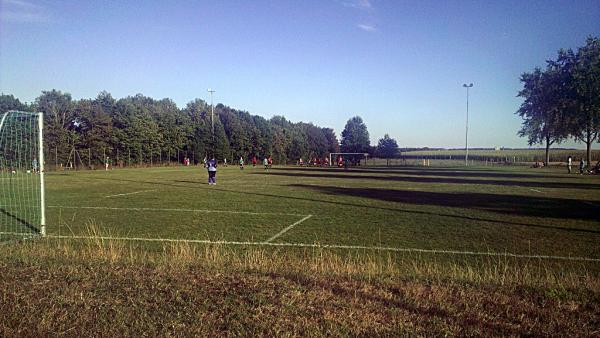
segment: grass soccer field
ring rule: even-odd
[[[88,236],[91,228],[99,229],[103,235],[141,239],[179,239],[205,241],[249,242],[253,243],[374,247],[390,249],[413,249],[483,252],[574,257],[600,258],[600,176],[569,175],[557,169],[534,169],[522,167],[468,168],[458,167],[365,167],[349,169],[324,168],[275,167],[268,171],[258,167],[241,170],[237,167],[219,168],[217,186],[207,185],[207,172],[202,167],[176,167],[49,173],[46,180],[48,224],[47,231],[50,236]]]

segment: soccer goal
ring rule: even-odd
[[[45,205],[44,172],[43,133],[43,114],[38,113],[10,111],[5,113],[0,113],[0,240],[15,239],[40,235],[45,236]]]

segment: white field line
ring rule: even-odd
[[[196,240],[186,239],[151,238],[121,237],[93,236],[81,236],[47,235],[46,238],[53,239],[73,239],[96,240],[113,240],[134,241],[157,242],[175,242],[205,244],[252,246],[292,247],[335,249],[368,250],[400,252],[425,253],[451,255],[486,256],[492,256],[516,258],[526,258],[556,260],[600,262],[600,258],[569,256],[537,255],[527,255],[504,252],[486,252],[430,249],[406,248],[383,247],[371,246],[347,245],[310,244],[304,243],[286,243],[227,241]]]
[[[260,215],[268,215],[291,216],[306,216],[306,214],[282,213],[256,212],[241,211],[229,210],[221,210],[199,209],[187,209],[165,208],[141,208],[129,207],[131,208],[123,207],[103,207],[81,206],[48,206],[48,208],[76,209],[108,210],[140,211],[156,211],[179,212],[186,212],[209,213],[218,213],[237,214]]]
[[[530,188],[529,190],[540,193],[544,193],[542,191]]]
[[[290,225],[282,230],[278,233],[267,240],[263,243],[267,243],[271,242],[277,238],[284,234],[291,229],[297,225],[305,221],[313,216],[314,215],[307,215],[307,216],[296,222]]]
[[[597,206],[593,203],[588,201],[583,201],[583,203],[593,206]]]
[[[105,196],[105,198],[108,198],[121,196],[132,195],[141,193],[148,192],[156,191],[158,189],[155,189],[151,190],[146,190],[133,192],[127,193],[118,194]]]
[[[37,233],[32,232],[28,233],[16,232],[0,232],[0,235],[7,235],[24,236],[39,236],[39,234]]]

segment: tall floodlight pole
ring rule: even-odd
[[[212,151],[214,152],[214,115],[213,96],[213,92],[214,94],[215,90],[209,88],[207,91],[210,93],[211,99],[211,121],[212,135],[213,147]],[[210,154],[213,156],[214,156],[214,154]]]
[[[468,138],[469,118],[469,88],[473,87],[473,83],[468,84],[470,85],[464,84],[463,85],[467,90],[467,101],[466,118],[466,122],[465,143],[465,151],[466,149],[465,158],[465,166],[468,166]]]

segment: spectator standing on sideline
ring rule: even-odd
[[[206,164],[208,172],[208,184],[211,185],[216,185],[216,184],[217,161],[213,156]]]
[[[579,170],[580,174],[583,174],[584,172],[585,166],[585,162],[582,158],[580,161]]]
[[[37,158],[34,157],[33,161],[32,162],[32,167],[33,173],[38,173],[38,163]]]

